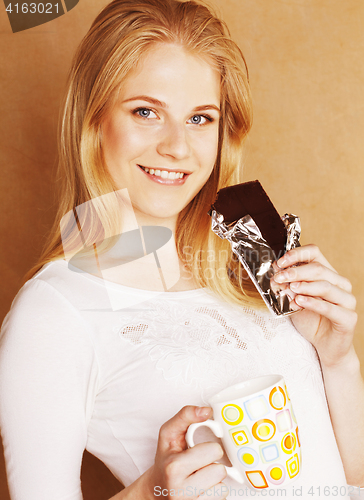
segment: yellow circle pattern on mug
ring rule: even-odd
[[[259,462],[259,457],[256,451],[253,449],[249,447],[242,447],[237,453],[239,461],[246,467],[250,468],[255,467]]]
[[[269,482],[275,485],[278,485],[283,483],[285,479],[286,475],[286,473],[282,465],[278,464],[274,464],[268,468],[266,472],[266,476]]]
[[[222,417],[227,424],[230,425],[237,425],[243,420],[244,416],[243,410],[238,405],[232,404],[228,404],[223,407],[221,411]]]
[[[273,421],[268,419],[262,419],[255,422],[255,423],[252,428],[252,433],[255,438],[260,441],[267,441],[271,439],[274,435],[276,431],[276,427]]]
[[[219,408],[220,415],[228,428],[230,446],[235,456],[234,460],[240,463],[246,477],[252,486],[256,489],[262,489],[287,484],[298,475],[301,467],[301,445],[299,440],[297,424],[290,401],[286,385],[282,381],[273,386],[267,387],[264,393],[255,393],[246,398],[235,399],[236,403],[223,402]]]

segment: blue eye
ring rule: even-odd
[[[155,118],[157,118],[156,114],[150,109],[148,108],[141,107],[134,110],[133,109],[133,114],[138,116],[144,119]]]
[[[200,115],[194,115],[191,119],[192,123],[196,124],[200,124],[203,117]]]
[[[144,118],[148,118],[150,114],[151,111],[150,110],[146,108],[142,108],[137,111],[140,116]]]
[[[194,115],[190,118],[189,122],[195,125],[203,125],[207,123],[208,122],[212,122],[213,120],[213,119],[207,116],[203,115]]]

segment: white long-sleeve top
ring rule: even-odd
[[[180,292],[149,292],[111,283],[69,267],[65,261],[60,260],[47,265],[20,290],[2,327],[0,341],[0,420],[11,500],[81,500],[80,469],[84,448],[101,460],[124,485],[129,485],[153,464],[160,426],[186,405],[204,405],[212,395],[237,382],[272,373],[284,375],[299,426],[302,449],[302,471],[294,486],[295,490],[302,488],[302,498],[320,498],[326,486],[325,498],[348,498],[344,472],[330,420],[319,362],[314,348],[295,329],[289,319],[272,317],[270,313],[227,304],[205,289]],[[231,489],[228,499],[249,496],[238,483],[226,478],[225,482]],[[284,498],[296,498],[289,486]]]

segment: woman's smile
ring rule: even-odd
[[[154,168],[138,165],[143,172],[147,174],[147,175],[152,181],[171,186],[175,186],[183,184],[186,180],[188,176],[191,172],[174,171],[161,168]]]
[[[121,87],[115,104],[102,123],[102,149],[107,167],[117,189],[127,188],[136,215],[143,224],[175,225],[178,215],[198,193],[210,177],[217,158],[220,112],[220,75],[208,60],[192,54],[179,45],[162,43],[150,49]]]

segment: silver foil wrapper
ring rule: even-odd
[[[237,256],[271,312],[278,316],[293,314],[299,311],[291,309],[290,304],[295,295],[290,289],[288,284],[277,284],[271,279],[278,270],[277,264],[274,264],[275,260],[275,254],[262,235],[258,227],[252,218],[248,215],[232,223],[224,223],[224,216],[212,209],[211,213],[212,223],[212,231],[218,236],[223,239],[227,239],[230,243],[233,251]],[[292,214],[285,214],[282,218],[287,230],[287,238],[285,252],[300,245],[299,241],[301,230],[299,217]]]

